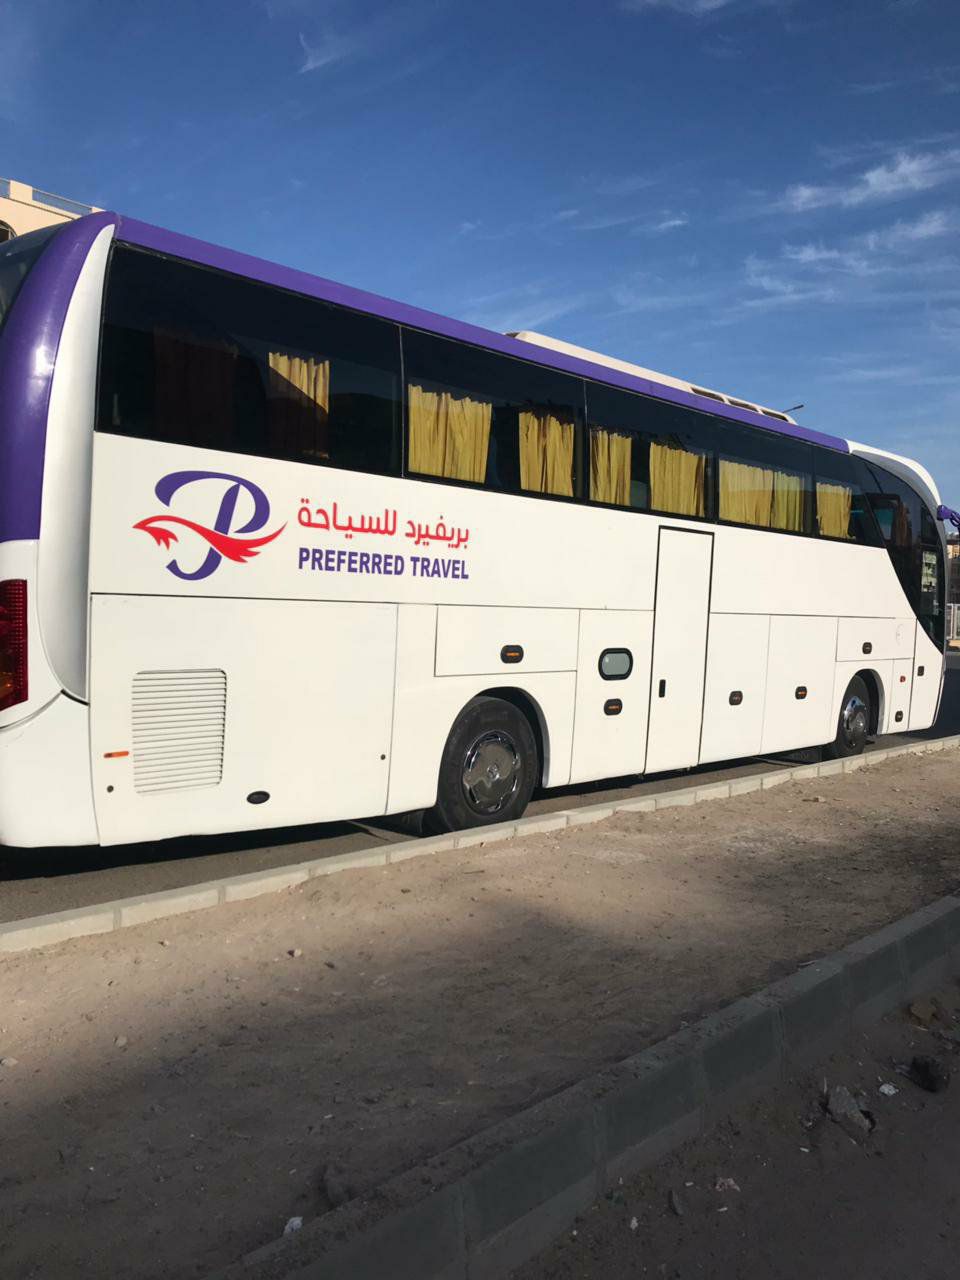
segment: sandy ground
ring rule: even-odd
[[[341,1184],[358,1192],[697,1017],[954,888],[960,879],[960,752],[899,759],[858,773],[654,815],[619,815],[603,824],[328,878],[288,893],[6,959],[0,971],[0,1125],[0,1277],[91,1278],[121,1272],[132,1280],[200,1276],[279,1235],[289,1216],[322,1214],[330,1205],[322,1174],[333,1166]]]
[[[905,1010],[861,1036],[851,1037],[813,1070],[796,1074],[759,1106],[744,1108],[696,1142],[687,1144],[654,1170],[613,1190],[578,1221],[563,1239],[514,1274],[513,1280],[634,1280],[638,1277],[715,1280],[957,1280],[960,1239],[960,1176],[956,1156],[960,1139],[960,1058],[956,1049],[914,1024]],[[826,1115],[820,1101],[826,1088],[841,1084],[859,1096],[876,1123],[873,1132],[854,1141]],[[951,1071],[952,1083],[943,1093],[926,1093],[895,1070],[918,1054],[934,1055]],[[956,986],[942,993],[955,1010],[960,992]],[[889,1098],[879,1092],[881,1082],[899,1090]]]

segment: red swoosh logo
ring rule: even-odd
[[[140,520],[133,527],[149,534],[159,546],[169,549],[172,543],[178,541],[177,534],[171,529],[162,526],[172,524],[182,526],[196,533],[227,559],[241,563],[258,554],[260,548],[274,540],[285,528],[285,524],[269,535],[257,538],[245,538],[224,534],[187,519],[171,515],[161,515]]]

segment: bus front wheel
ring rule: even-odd
[[[453,726],[444,749],[439,772],[437,803],[424,816],[424,831],[436,833],[516,820],[525,810],[537,780],[539,763],[536,741],[529,721],[515,705],[498,698],[479,695],[468,703]]]
[[[849,683],[841,705],[835,740],[824,748],[824,755],[829,758],[844,758],[862,753],[868,739],[871,715],[870,694],[862,677],[856,675]]]

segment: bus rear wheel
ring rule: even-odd
[[[515,820],[525,811],[540,771],[535,737],[529,721],[516,706],[499,698],[480,696],[471,700],[460,714],[451,731],[444,749],[439,772],[437,803],[424,814],[424,832],[435,833]]]
[[[871,715],[870,693],[862,677],[856,675],[849,683],[842,702],[838,720],[837,733],[833,742],[824,748],[824,755],[828,758],[843,758],[863,753],[869,734]]]

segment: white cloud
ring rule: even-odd
[[[463,306],[464,317],[468,322],[499,332],[515,331],[525,329],[537,329],[573,312],[579,311],[593,301],[593,296],[586,293],[551,294],[547,291],[543,282],[533,281],[520,285],[515,285],[467,300]]]
[[[304,53],[304,58],[299,69],[301,74],[308,73],[330,66],[342,60],[352,52],[354,47],[351,41],[330,33],[320,37],[317,43],[311,44],[302,31],[299,35],[299,41]]]
[[[851,83],[848,87],[848,92],[855,95],[871,95],[918,86],[928,87],[936,93],[949,95],[960,92],[960,65],[946,65],[937,67],[923,68],[911,74]]]
[[[676,215],[664,217],[661,221],[653,225],[650,229],[654,232],[665,232],[670,230],[682,228],[689,225],[690,218],[685,213]]]
[[[818,244],[807,243],[802,245],[785,245],[782,251],[783,258],[800,266],[812,267],[817,269],[838,270],[858,275],[864,275],[876,270],[859,251],[828,247]]]
[[[656,9],[670,9],[677,12],[698,17],[721,10],[732,4],[736,0],[621,0],[621,8],[630,12],[646,12]]]
[[[759,295],[745,299],[740,304],[742,308],[754,310],[793,306],[814,302],[834,302],[838,295],[834,287],[825,283],[813,285],[775,274],[767,263],[752,255],[745,262],[745,273],[748,286],[759,291]]]
[[[938,187],[960,176],[960,147],[941,151],[913,153],[900,151],[890,160],[865,171],[848,183],[810,184],[795,184],[788,189],[774,207],[796,213],[832,207],[849,208],[899,199]]]
[[[635,225],[640,220],[641,214],[626,214],[594,215],[574,224],[574,230],[587,232],[600,231]]]
[[[615,197],[633,194],[656,185],[661,179],[647,174],[628,174],[617,177],[599,180],[590,184],[593,193],[600,196]]]
[[[933,315],[931,322],[931,329],[938,338],[960,348],[960,307],[945,309]]]
[[[899,221],[891,227],[866,233],[863,238],[864,245],[873,252],[899,249],[952,233],[958,228],[956,216],[941,210],[927,212],[911,222]]]

